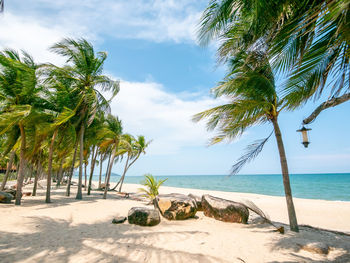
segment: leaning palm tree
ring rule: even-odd
[[[110,148],[112,152],[110,159],[109,164],[107,168],[105,182],[105,186],[103,198],[106,199],[107,197],[107,193],[109,186],[110,179],[111,173],[116,156],[124,153],[120,146],[120,145],[125,143],[122,137],[122,133],[123,129],[121,120],[116,117],[110,114],[106,119],[106,127],[100,131],[99,137],[103,139],[99,147],[103,149]]]
[[[255,1],[233,0],[212,0],[201,17],[198,35],[200,44],[205,45],[212,40],[219,40],[218,57],[219,61],[225,62],[241,50],[255,50],[262,47],[269,51],[270,56],[274,62],[272,66],[277,70],[283,71],[288,77],[285,88],[285,92],[291,92],[295,94],[294,108],[298,107],[313,98],[318,100],[323,93],[329,93],[328,99],[317,107],[302,123],[307,124],[311,122],[325,109],[336,106],[350,100],[349,86],[350,82],[350,39],[349,20],[350,4],[348,0],[327,1],[323,0],[309,0],[301,1],[287,0],[273,1],[261,0]]]
[[[109,103],[101,93],[100,91],[112,91],[112,98],[116,95],[119,90],[119,81],[114,81],[102,74],[103,70],[103,65],[107,57],[107,53],[103,52],[99,52],[96,54],[92,45],[87,41],[83,39],[77,40],[69,39],[65,39],[60,42],[52,46],[51,50],[56,53],[65,57],[68,64],[62,68],[56,68],[56,71],[58,71],[68,79],[72,80],[72,86],[77,90],[79,94],[77,106],[77,116],[80,117],[76,120],[76,124],[79,128],[80,159],[79,166],[79,176],[78,189],[76,199],[82,199],[82,182],[84,154],[84,136],[86,128],[90,126],[95,117],[96,112],[99,110],[110,112]]]
[[[141,135],[137,137],[137,140],[130,135],[126,135],[129,137],[126,139],[128,143],[125,149],[126,149],[127,157],[122,176],[118,183],[113,189],[115,189],[118,185],[120,182],[119,192],[121,192],[122,186],[127,172],[132,165],[138,160],[141,155],[146,153],[145,151],[151,142],[152,141],[146,141],[145,137]]]
[[[195,122],[204,119],[208,119],[208,129],[217,129],[220,133],[211,140],[213,144],[223,141],[225,139],[231,140],[239,136],[250,127],[258,124],[271,123],[273,128],[278,147],[282,172],[283,181],[288,211],[290,227],[292,231],[298,232],[298,225],[292,197],[287,161],[281,132],[278,123],[278,116],[282,110],[288,108],[288,101],[293,98],[293,93],[286,96],[281,95],[275,84],[275,79],[267,57],[263,52],[252,52],[246,53],[242,52],[230,61],[230,72],[220,84],[212,90],[216,97],[225,97],[230,100],[227,104],[221,105],[197,114],[194,117]],[[256,142],[247,148],[247,153],[239,159],[237,163],[232,167],[232,174],[236,174],[247,163],[259,154],[270,137],[272,133],[266,138]]]

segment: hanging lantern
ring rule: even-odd
[[[306,129],[304,125],[301,129],[297,130],[297,132],[301,132],[302,139],[302,143],[306,149],[310,143],[308,138],[308,134],[307,132],[312,129],[307,128]]]

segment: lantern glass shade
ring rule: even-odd
[[[297,130],[297,132],[301,132],[302,141],[302,145],[303,144],[306,149],[310,143],[309,140],[308,135],[308,131],[312,129],[305,128],[304,126],[299,130]]]

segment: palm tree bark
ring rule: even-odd
[[[87,162],[85,162],[84,167],[84,189],[86,192],[87,188]]]
[[[110,160],[108,169],[107,170],[105,183],[105,187],[104,192],[103,199],[106,199],[107,197],[107,193],[109,186],[109,184],[111,173],[112,168],[116,153],[116,149],[114,149]]]
[[[56,187],[60,187],[63,176],[63,168],[64,158],[62,158],[60,164],[59,172],[58,173]]]
[[[46,198],[45,202],[48,203],[52,202],[51,201],[50,199],[51,185],[52,169],[53,151],[55,139],[57,135],[58,131],[58,129],[55,129],[54,133],[51,140],[49,151],[48,167],[47,182]]]
[[[0,191],[4,190],[5,186],[6,186],[7,180],[11,170],[12,170],[13,162],[15,155],[15,151],[13,150],[10,155],[10,158],[8,163],[7,168],[5,175],[3,179],[3,181],[0,188]]]
[[[34,184],[33,187],[32,196],[36,196],[36,194],[38,182],[40,171],[39,171],[41,164],[40,166],[40,161],[39,159],[35,170]]]
[[[75,148],[73,156],[71,169],[69,173],[67,184],[66,192],[66,196],[70,196],[70,190],[72,177],[74,172],[74,168],[75,162],[78,146],[78,140],[76,140]]]
[[[100,157],[100,171],[99,176],[98,189],[101,189],[102,172],[102,170],[103,156],[101,152]]]
[[[79,174],[78,187],[77,192],[76,199],[81,200],[82,198],[82,182],[83,164],[84,158],[83,154],[84,146],[84,136],[85,126],[84,121],[81,125],[80,136],[80,152],[79,169]]]
[[[118,185],[120,181],[120,185],[118,193],[119,192],[121,192],[122,186],[126,173],[126,172],[128,168],[128,164],[130,157],[130,155],[128,154],[126,162],[122,176],[117,185]]]
[[[17,181],[16,196],[15,205],[20,205],[21,203],[22,193],[22,189],[24,176],[25,156],[26,143],[25,132],[23,124],[19,124],[20,131],[21,137],[20,157],[20,161],[18,173],[17,177]]]
[[[126,175],[126,173],[131,166],[135,163],[140,156],[140,152],[136,157],[126,168],[126,170],[125,170],[123,175],[120,181],[121,185],[120,184],[119,192],[121,192],[122,187],[124,180],[124,179]]]
[[[91,187],[93,174],[95,165],[95,163],[97,156],[98,149],[97,148],[95,152],[95,150],[96,146],[93,146],[91,161],[91,165],[90,174],[89,178],[88,191],[87,195],[90,195],[91,191]]]
[[[293,201],[291,188],[290,183],[288,167],[285,151],[281,133],[277,120],[277,118],[273,118],[272,121],[274,128],[275,135],[278,147],[282,172],[284,188],[287,206],[288,214],[289,217],[290,229],[295,232],[299,232],[299,229]]]

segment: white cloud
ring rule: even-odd
[[[184,0],[119,0],[102,0],[98,1],[92,0],[62,0],[58,1],[46,0],[27,0],[24,6],[22,0],[13,0],[7,5],[10,12],[14,12],[22,17],[29,17],[48,27],[52,25],[59,25],[63,28],[69,28],[73,31],[91,35],[97,37],[103,34],[119,38],[144,39],[157,42],[169,41],[182,42],[193,42],[195,38],[195,29],[205,5],[196,1]]]
[[[59,26],[54,26],[48,27],[44,26],[36,20],[26,17],[20,17],[11,13],[7,12],[4,16],[0,18],[1,21],[0,26],[0,45],[1,49],[5,48],[9,48],[17,50],[25,50],[35,58],[35,61],[43,63],[50,61],[50,62],[60,64],[64,62],[63,58],[56,55],[48,50],[49,47],[56,42],[60,41],[64,37],[68,37],[72,35],[72,31]]]
[[[204,122],[200,123],[193,123],[190,118],[195,114],[201,111],[217,105],[218,101],[198,94],[192,94],[190,99],[185,99],[181,94],[167,93],[160,84],[151,82],[147,83],[121,81],[121,91],[113,101],[111,105],[113,114],[117,115],[122,119],[125,131],[137,135],[141,134],[153,140],[148,152],[150,154],[174,154],[187,147],[200,146],[205,146],[212,134],[208,133],[204,126]]]

